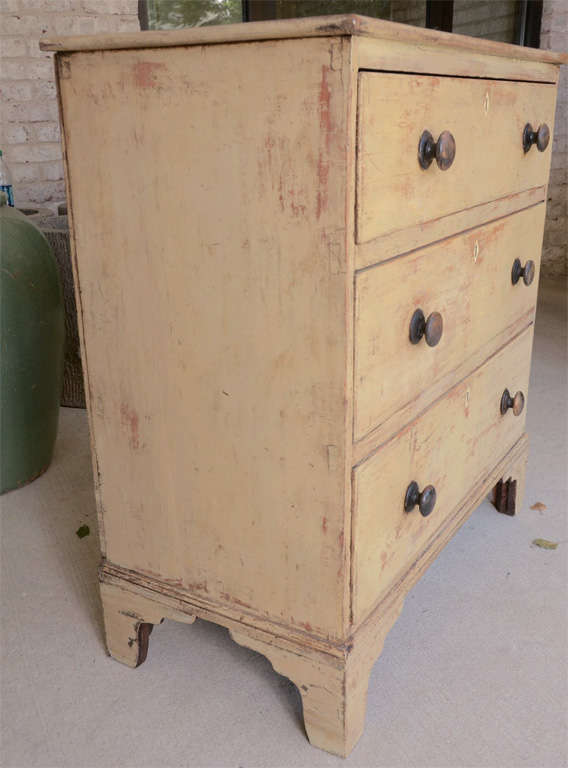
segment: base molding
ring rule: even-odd
[[[386,636],[402,609],[402,599],[392,602],[340,647],[329,645],[327,652],[251,627],[200,609],[191,614],[189,605],[181,612],[156,595],[149,597],[138,585],[107,574],[102,570],[100,584],[108,652],[115,659],[131,667],[137,667],[145,660],[150,627],[161,622],[166,618],[190,624],[200,618],[225,626],[235,642],[262,654],[270,661],[275,671],[289,678],[297,687],[302,698],[304,721],[307,735],[312,745],[344,757],[351,753],[364,728],[368,681],[373,664],[381,652]]]
[[[190,624],[198,618],[225,626],[234,641],[264,655],[276,671],[295,683],[302,697],[306,732],[312,745],[341,756],[347,756],[354,747],[364,727],[368,680],[374,663],[382,651],[386,636],[401,612],[406,595],[430,563],[491,489],[495,487],[494,501],[498,508],[503,498],[509,509],[520,509],[528,447],[527,436],[523,435],[516,445],[476,486],[404,575],[377,604],[370,615],[343,642],[335,643],[248,615],[223,611],[177,589],[104,561],[99,570],[107,646],[112,657],[134,668],[145,661],[151,628],[166,618]]]

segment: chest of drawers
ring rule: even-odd
[[[315,746],[346,756],[363,730],[368,675],[409,589],[469,514],[492,488],[497,509],[513,515],[521,502],[527,447],[524,419],[560,55],[458,37],[351,16],[202,29],[54,40],[43,45],[55,51],[74,248],[74,260],[102,554],[100,577],[108,650],[116,659],[135,667],[145,659],[150,629],[165,617],[191,623],[196,617],[226,626],[235,640],[262,653],[300,688],[308,737]]]

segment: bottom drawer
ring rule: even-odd
[[[415,561],[444,522],[456,509],[472,488],[520,438],[524,430],[525,408],[516,416],[511,407],[502,415],[500,406],[504,390],[527,393],[533,330],[531,326],[471,375],[453,388],[399,433],[353,470],[353,553],[352,606],[354,624],[363,620],[376,603]],[[430,485],[435,487],[436,501],[430,515],[423,516],[416,505],[410,512],[405,512],[405,495],[412,480],[421,490]],[[521,401],[517,398],[516,412]]]

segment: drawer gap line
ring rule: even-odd
[[[460,379],[452,386],[431,402],[424,408],[409,422],[401,430],[384,441],[377,446],[368,454],[352,466],[354,470],[371,458],[380,450],[391,442],[399,437],[401,433],[417,420],[425,413],[467,379],[472,376],[489,362],[504,349],[526,332],[534,323],[534,319],[524,327],[496,350],[480,364],[470,371]],[[367,438],[372,432],[368,432],[356,444]],[[376,430],[383,424],[375,426]]]
[[[372,73],[411,76],[438,77],[442,78],[459,79],[483,80],[490,81],[518,83],[539,84],[556,86],[556,82],[547,80],[531,80],[502,77],[504,78],[469,75],[462,75],[442,74],[434,72],[421,72],[400,70],[382,69],[359,68],[357,72],[365,72]]]
[[[355,270],[355,275],[365,272],[371,269],[375,268],[429,247],[440,244],[448,240],[461,235],[467,234],[488,225],[538,206],[543,204],[546,200],[542,200],[518,209],[512,212],[484,221],[479,224],[451,234],[433,241],[429,241],[421,245],[406,251],[400,253],[381,261],[370,264]],[[470,209],[463,209],[449,215],[449,217],[460,214]],[[364,245],[367,249],[373,241],[367,241],[369,242],[356,244],[356,246]],[[441,221],[439,219],[431,221]],[[479,205],[484,205],[487,203],[483,203]],[[538,187],[531,189],[539,189]],[[376,247],[379,247],[379,242]]]

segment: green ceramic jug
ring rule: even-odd
[[[62,292],[56,263],[47,241],[39,229],[15,208],[7,206],[5,196],[0,194],[0,493],[22,486],[43,473],[51,462],[57,432],[64,352],[64,314]]]

